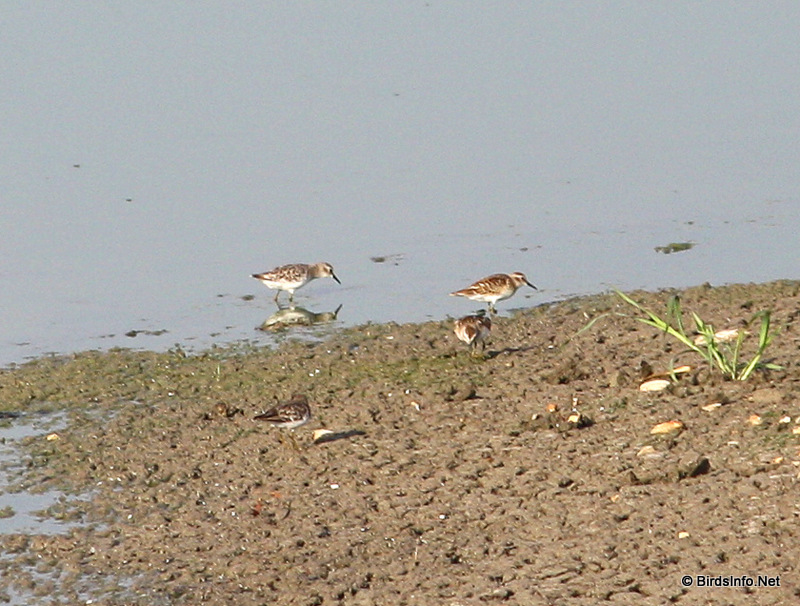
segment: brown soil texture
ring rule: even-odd
[[[546,305],[495,319],[485,359],[473,359],[452,333],[452,320],[410,325],[368,325],[336,332],[320,343],[287,338],[278,348],[220,348],[189,357],[179,349],[165,353],[114,351],[38,361],[0,373],[0,408],[8,410],[68,409],[71,421],[56,439],[34,438],[26,443],[27,471],[19,484],[30,490],[59,488],[77,495],[49,514],[82,522],[63,535],[0,535],[1,595],[29,594],[36,603],[263,605],[510,604],[786,604],[800,601],[800,527],[798,499],[800,428],[800,283],[784,281],[766,284],[692,288],[681,292],[683,307],[718,328],[744,328],[758,310],[771,309],[775,337],[765,357],[783,369],[757,370],[747,382],[728,380],[666,335],[635,320],[635,311],[612,293]],[[315,418],[293,433],[253,421],[254,415],[296,393],[308,395]],[[640,392],[642,376],[688,363],[692,370],[661,393]],[[631,295],[661,314],[672,291]],[[684,425],[679,433],[651,434],[652,427],[675,419]],[[750,325],[743,359],[753,352],[759,325]],[[312,430],[330,429],[329,440],[313,443]],[[702,583],[746,582],[752,587],[697,586]]]

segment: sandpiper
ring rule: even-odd
[[[304,395],[295,394],[288,402],[281,403],[266,411],[255,416],[253,420],[262,420],[267,421],[277,427],[290,430],[290,436],[294,450],[300,451],[293,433],[293,430],[306,424],[311,418],[311,412],[307,397]]]
[[[524,284],[536,289],[536,286],[529,282],[524,274],[520,272],[516,272],[509,274],[493,274],[478,281],[468,287],[458,291],[450,293],[451,296],[462,296],[477,301],[488,302],[488,307],[490,312],[496,313],[494,305],[499,301],[507,299],[514,295],[518,288]]]
[[[311,418],[311,412],[307,397],[304,395],[295,394],[288,402],[281,403],[266,411],[255,416],[254,419],[267,421],[278,427],[292,430],[306,424]]]
[[[469,315],[456,320],[454,327],[454,331],[458,339],[466,343],[470,346],[470,353],[474,358],[477,354],[477,348],[480,344],[483,351],[485,348],[485,341],[488,337],[490,333],[492,324],[491,319],[483,315]]]
[[[332,277],[337,283],[342,284],[334,272],[331,264],[324,262],[312,264],[292,264],[281,266],[267,272],[251,275],[269,288],[278,290],[275,297],[276,304],[281,291],[289,291],[289,301],[293,300],[294,291],[305,285],[313,279],[324,277]]]

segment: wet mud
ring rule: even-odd
[[[0,534],[0,599],[46,604],[295,604],[299,605],[434,604],[782,604],[800,601],[798,477],[800,470],[800,284],[784,281],[766,284],[692,288],[681,292],[683,306],[719,329],[740,328],[760,309],[772,309],[774,339],[765,357],[783,370],[756,371],[747,382],[730,381],[656,329],[635,322],[633,310],[614,295],[585,297],[496,317],[483,359],[475,359],[452,332],[453,320],[411,325],[369,325],[338,331],[319,343],[288,339],[277,348],[218,348],[190,357],[179,349],[164,353],[115,351],[41,360],[0,373],[0,410],[67,410],[70,423],[54,437],[39,436],[25,441],[25,471],[15,486],[30,491],[62,490],[72,495],[47,515],[81,523],[58,535]],[[314,418],[293,433],[253,421],[255,415],[297,393],[308,395]],[[692,368],[663,391],[648,393],[638,390],[643,377],[685,364]],[[660,314],[672,292],[631,294]],[[752,352],[757,335],[745,340],[744,358]],[[680,423],[655,434],[652,428],[672,420]],[[331,431],[316,443],[311,438],[318,428]]]

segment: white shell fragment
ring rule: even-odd
[[[666,379],[651,379],[644,382],[640,385],[639,390],[643,392],[652,392],[661,391],[665,389],[670,385],[670,381]]]
[[[646,445],[640,449],[637,453],[636,457],[646,457],[650,458],[658,456],[658,453],[655,448],[651,445]]]
[[[757,414],[751,414],[748,418],[748,423],[753,426],[757,426],[762,424],[762,418]]]
[[[722,343],[734,341],[739,337],[739,329],[725,329],[725,330],[717,331],[714,335],[713,339],[715,343]],[[695,344],[700,346],[707,345],[707,341],[704,335],[699,335],[694,341]]]
[[[574,412],[567,418],[567,422],[577,429],[582,429],[590,426],[594,423],[590,418],[578,412]]]
[[[333,431],[326,429],[318,429],[313,432],[312,436],[314,442],[318,442],[321,439],[334,433]]]
[[[676,432],[680,431],[684,429],[684,424],[677,420],[673,420],[655,425],[651,430],[650,434],[667,434]]]
[[[662,390],[669,386],[673,379],[677,378],[692,371],[692,367],[688,365],[683,365],[675,368],[668,372],[659,372],[646,377],[640,385],[640,391],[647,392],[654,392]]]

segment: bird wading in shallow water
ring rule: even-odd
[[[277,405],[262,413],[255,416],[253,420],[267,421],[277,427],[287,429],[291,431],[308,423],[312,416],[307,397],[303,395],[296,394],[288,401]],[[293,433],[290,433],[294,448],[300,450],[295,439]]]
[[[483,315],[469,315],[456,320],[454,327],[454,331],[458,339],[466,343],[470,346],[470,353],[473,357],[477,357],[477,348],[479,344],[483,351],[485,348],[485,341],[488,337],[491,331],[492,324],[491,319]]]
[[[487,302],[489,311],[496,314],[495,305],[498,301],[510,298],[523,284],[538,289],[533,284],[529,282],[524,274],[520,272],[516,272],[509,274],[494,274],[484,278],[463,289],[450,293],[451,296],[462,296],[474,301]]]
[[[338,284],[342,284],[335,274],[331,264],[324,262],[313,264],[292,264],[281,266],[263,273],[252,274],[253,278],[257,279],[269,288],[278,290],[274,299],[277,303],[280,292],[285,291],[289,292],[289,301],[293,300],[294,292],[316,278],[332,277]]]

